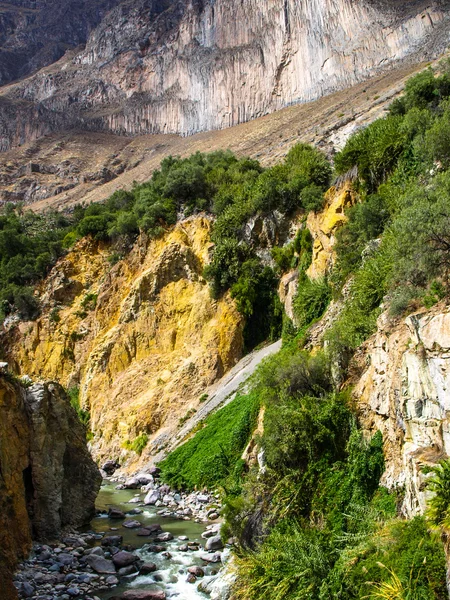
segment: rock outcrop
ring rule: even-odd
[[[61,58],[68,48],[73,48],[85,43],[89,34],[99,23],[108,10],[114,7],[121,0],[83,0],[75,2],[71,0],[10,0],[2,5],[0,16],[0,86],[19,78],[23,77]]]
[[[360,367],[354,392],[362,422],[367,431],[373,432],[378,429],[383,433],[386,461],[386,468],[382,483],[388,487],[404,489],[405,495],[402,509],[406,516],[411,517],[424,511],[426,504],[426,490],[424,484],[427,476],[425,467],[436,464],[441,459],[450,456],[450,424],[448,416],[450,409],[450,307],[440,304],[427,311],[416,312],[396,324],[385,313],[379,318],[377,333],[369,339],[358,353],[357,360]]]
[[[448,44],[449,3],[441,1],[390,2],[362,0],[315,0],[308,2],[293,0],[248,0],[244,3],[236,0],[143,0],[135,1],[123,0],[109,12],[88,39],[85,49],[69,55],[23,82],[8,86],[0,97],[0,149],[4,150],[47,133],[75,127],[84,130],[100,130],[123,134],[162,133],[191,134],[195,132],[230,127],[295,103],[308,101],[363,80],[409,57],[419,60],[433,58]]]
[[[82,406],[90,410],[94,454],[104,457],[118,457],[125,452],[124,446],[141,436],[147,436],[148,444],[143,456],[160,451],[177,429],[179,420],[199,406],[199,399],[207,387],[219,378],[241,358],[243,349],[243,319],[228,296],[216,301],[211,298],[209,286],[202,276],[203,267],[209,259],[211,219],[205,216],[196,216],[180,222],[159,239],[150,241],[143,235],[124,259],[111,266],[110,250],[93,241],[83,240],[57,264],[39,290],[44,314],[35,322],[18,324],[5,333],[4,345],[8,350],[7,358],[18,373],[58,380],[66,387],[79,386]]]
[[[81,526],[89,522],[93,515],[95,499],[101,483],[101,476],[87,449],[86,442],[86,433],[62,388],[57,384],[35,384],[27,388],[9,380],[6,374],[0,374],[0,526],[0,584],[4,600],[16,598],[15,590],[11,582],[11,575],[17,560],[25,556],[30,548],[32,539],[49,540],[57,538],[63,530]]]

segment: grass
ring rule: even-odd
[[[228,485],[228,480],[233,477],[243,451],[247,444],[255,428],[259,407],[259,401],[256,395],[239,395],[229,404],[206,419],[203,428],[193,437],[173,452],[163,461],[159,465],[162,470],[162,477],[168,483],[176,488],[190,489],[206,487],[211,488]]]

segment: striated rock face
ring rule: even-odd
[[[377,333],[365,343],[357,359],[363,372],[354,390],[363,425],[370,431],[381,430],[385,439],[386,470],[382,482],[388,487],[404,487],[405,493],[403,512],[410,517],[424,511],[426,502],[424,483],[426,476],[421,470],[422,466],[432,465],[450,455],[450,425],[448,417],[450,409],[450,307],[438,305],[429,311],[413,314],[394,326],[384,313],[379,319]]]
[[[362,0],[314,0],[307,2],[292,0],[248,0],[244,3],[237,0],[122,0],[118,6],[109,12],[89,38],[84,50],[66,57],[57,64],[38,73],[26,81],[6,88],[0,98],[0,149],[4,150],[49,132],[74,127],[91,130],[104,130],[121,134],[166,133],[190,134],[200,131],[229,127],[255,118],[294,103],[307,101],[353,84],[410,56],[417,60],[437,55],[448,43],[449,4],[442,1],[389,2]]]
[[[108,10],[115,6],[119,0],[10,0],[2,5],[0,16],[0,86],[27,75],[59,59],[67,49],[85,43],[90,32],[96,27]]]
[[[180,418],[197,406],[200,397],[207,387],[234,365],[242,355],[243,342],[242,337],[243,320],[229,296],[214,302],[211,298],[209,287],[201,274],[209,255],[211,219],[200,215],[180,222],[164,236],[151,242],[142,236],[126,258],[111,268],[107,251],[93,242],[83,241],[55,267],[40,291],[44,309],[43,316],[33,323],[24,323],[6,333],[5,347],[10,349],[8,359],[21,373],[56,379],[66,386],[79,385],[81,401],[91,411],[91,426],[95,436],[93,447],[97,456],[119,456],[125,452],[123,444],[145,433],[150,440],[143,457],[158,450],[168,441],[168,433],[176,430]]]
[[[2,417],[0,421],[0,583],[2,590],[2,598],[17,598],[10,580],[16,561],[29,551],[32,539],[51,540],[58,537],[62,530],[83,525],[89,522],[93,515],[95,499],[101,484],[101,476],[87,449],[85,431],[61,387],[55,383],[33,385],[27,389],[16,383],[12,383],[0,374],[0,409]]]

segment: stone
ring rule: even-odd
[[[118,585],[119,581],[119,580],[116,576],[110,575],[112,576],[108,576],[105,581],[107,585],[109,585],[113,586]]]
[[[125,514],[123,511],[119,509],[114,507],[110,507],[108,511],[108,517],[111,519],[123,519],[125,518]]]
[[[30,598],[34,595],[35,591],[35,588],[28,582],[23,582],[21,585],[21,591],[22,595],[26,598]]]
[[[120,578],[126,577],[134,574],[138,572],[137,566],[133,565],[129,565],[124,567],[120,568],[117,574]]]
[[[126,567],[137,562],[138,558],[137,556],[130,552],[124,551],[120,551],[113,556],[112,560],[114,564],[117,568],[121,568]]]
[[[123,537],[119,535],[114,535],[110,536],[107,536],[103,538],[101,542],[102,546],[117,546],[121,545],[123,541]]]
[[[123,527],[132,529],[141,528],[143,524],[136,520],[126,520],[128,521],[124,521],[122,524]]]
[[[154,523],[156,524],[146,525],[147,526],[141,528],[137,531],[137,535],[140,536],[144,536],[155,535],[163,530],[160,524]]]
[[[144,504],[149,505],[155,505],[159,500],[160,502],[160,492],[157,490],[150,490],[144,499]]]
[[[120,467],[119,463],[116,463],[118,462],[113,460],[109,460],[104,463],[103,464],[101,468],[104,471],[109,475],[113,475],[116,469]]]
[[[160,533],[162,534],[157,535],[156,540],[160,542],[165,542],[170,541],[174,539],[174,537],[171,533],[167,532]]]
[[[188,568],[188,572],[191,573],[197,577],[204,577],[205,573],[203,569],[201,567],[197,566],[192,566]]]
[[[103,574],[116,574],[116,569],[113,562],[111,561],[96,555],[88,555],[86,558],[86,562],[92,569],[98,573]]]
[[[158,553],[163,552],[165,549],[165,547],[160,545],[150,545],[148,546],[148,550],[149,552]]]
[[[219,550],[223,548],[223,543],[220,535],[216,535],[216,536],[211,537],[206,541],[205,548],[208,551],[212,551]]]
[[[221,561],[221,557],[220,553],[206,553],[208,554],[203,554],[199,557],[204,561],[210,563],[217,563]]]
[[[128,590],[121,595],[121,600],[166,600],[166,595],[163,590],[157,589],[159,590]]]
[[[188,573],[186,580],[186,582],[193,584],[194,583],[198,580],[197,579],[195,575],[191,573]]]
[[[97,546],[97,547],[92,548],[89,552],[90,555],[95,555],[99,556],[104,557],[104,552],[103,548]]]
[[[157,567],[155,563],[147,562],[140,567],[139,573],[142,575],[147,575],[156,571]]]

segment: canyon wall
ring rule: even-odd
[[[450,455],[450,307],[441,303],[429,310],[414,313],[396,323],[385,313],[379,318],[377,332],[362,346],[355,360],[359,365],[354,392],[363,425],[367,431],[372,433],[378,429],[383,433],[386,462],[386,468],[382,482],[386,487],[403,489],[405,493],[402,509],[406,516],[411,517],[425,510],[427,495],[425,485],[427,469]]]
[[[417,61],[435,56],[447,46],[450,11],[447,2],[370,2],[366,0],[313,0],[309,2],[294,0],[195,0],[189,1],[141,0],[137,2],[123,1],[108,13],[89,38],[84,50],[69,55],[25,81],[4,88],[0,96],[0,149],[4,150],[52,131],[71,128],[108,131],[121,134],[164,133],[190,134],[200,131],[229,127],[274,111],[293,103],[304,102],[353,84],[408,57]]]
[[[3,336],[3,346],[8,349],[7,359],[18,373],[58,380],[67,388],[79,386],[81,404],[90,411],[94,453],[98,457],[139,457],[135,452],[127,452],[124,446],[144,435],[149,439],[141,460],[155,454],[165,446],[179,426],[179,420],[199,406],[199,399],[208,387],[241,359],[243,348],[243,319],[228,295],[216,301],[211,298],[209,286],[202,276],[203,268],[209,259],[211,218],[198,216],[180,222],[158,240],[149,241],[143,234],[123,260],[111,266],[111,250],[93,241],[83,240],[57,264],[39,290],[43,311],[39,320],[29,323],[11,323]]]
[[[58,538],[62,530],[80,526],[89,522],[93,515],[95,499],[101,484],[101,476],[87,449],[86,442],[86,433],[62,388],[57,384],[35,384],[26,388],[5,375],[0,373],[0,505],[0,584],[4,600],[16,598],[15,590],[11,582],[11,575],[18,559],[25,557],[31,546],[31,539],[47,541]]]

